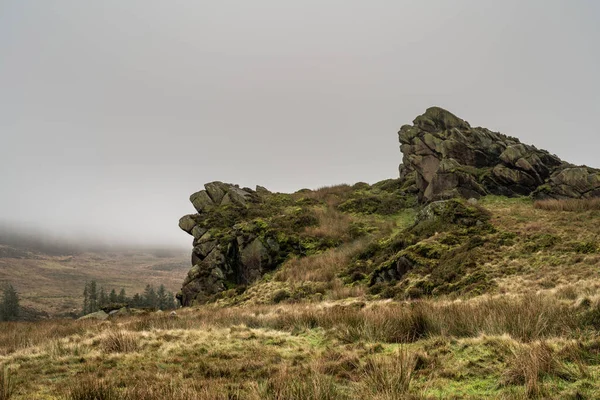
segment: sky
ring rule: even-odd
[[[106,0],[93,2],[77,0],[0,0],[0,221],[60,235],[145,244],[188,246],[191,238],[176,226],[180,216],[194,212],[188,196],[214,180],[284,192],[342,183],[373,182],[396,177],[401,158],[396,131],[432,105],[444,107],[472,124],[517,137],[573,163],[599,167],[600,131],[600,2],[589,0],[369,0],[235,0]]]

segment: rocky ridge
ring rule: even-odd
[[[177,297],[183,306],[208,302],[227,293],[240,294],[249,285],[276,269],[289,258],[319,254],[364,236],[372,241],[362,253],[356,255],[346,268],[346,283],[364,282],[374,293],[390,283],[407,296],[458,292],[463,293],[484,290],[491,284],[477,272],[478,249],[483,242],[507,242],[502,232],[496,232],[489,224],[485,213],[473,202],[449,200],[455,198],[473,199],[490,194],[509,196],[530,196],[534,198],[587,198],[600,196],[600,170],[572,165],[545,151],[522,143],[515,138],[483,128],[472,128],[469,123],[438,107],[432,107],[413,121],[413,125],[404,125],[398,133],[403,156],[399,179],[386,180],[373,185],[358,183],[352,186],[343,185],[322,191],[301,190],[292,194],[273,193],[258,185],[255,190],[221,182],[206,183],[205,189],[191,195],[190,200],[197,212],[181,217],[179,227],[193,237],[192,266]],[[387,237],[380,232],[386,221],[413,209],[419,203],[425,203],[410,228]],[[325,233],[324,225],[346,221],[336,234]],[[403,278],[411,271],[414,275],[412,281]]]
[[[600,170],[570,164],[549,153],[534,146],[521,143],[518,139],[480,127],[474,128],[467,122],[438,107],[432,107],[413,121],[413,125],[404,125],[398,133],[403,157],[399,170],[401,179],[414,183],[412,189],[417,192],[420,200],[424,202],[446,199],[458,196],[469,198],[490,194],[510,196],[531,195],[536,198],[584,198],[600,196]]]

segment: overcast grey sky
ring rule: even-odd
[[[0,0],[0,220],[20,221],[57,232],[127,238],[138,242],[188,245],[189,237],[176,227],[179,216],[194,211],[187,198],[207,181],[220,180],[252,187],[259,184],[280,192],[340,183],[371,182],[396,176],[400,158],[396,130],[432,105],[442,106],[473,124],[510,134],[572,162],[599,167],[600,131],[600,2],[592,0],[411,1],[405,0],[258,0],[250,1],[52,0]]]

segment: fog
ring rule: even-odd
[[[396,131],[433,104],[443,107],[474,124],[515,136],[574,163],[599,167],[600,134],[597,121],[600,114],[600,3],[592,0],[429,1],[273,0],[239,1],[63,0],[0,0],[0,220],[59,235],[155,245],[189,245],[190,237],[177,228],[178,217],[194,211],[187,198],[206,182],[218,180],[286,192],[338,183],[372,182],[396,176],[400,156]]]

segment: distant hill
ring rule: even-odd
[[[36,315],[37,311],[53,316],[69,315],[81,309],[85,282],[94,280],[107,290],[124,288],[129,296],[142,291],[147,284],[158,286],[163,283],[167,289],[175,293],[180,289],[180,284],[188,270],[189,256],[178,249],[160,248],[156,249],[142,248],[104,248],[72,243],[62,243],[58,240],[48,240],[34,239],[27,237],[20,232],[12,232],[5,228],[0,231],[0,283],[11,282],[21,297],[21,305],[29,309],[28,315]]]

